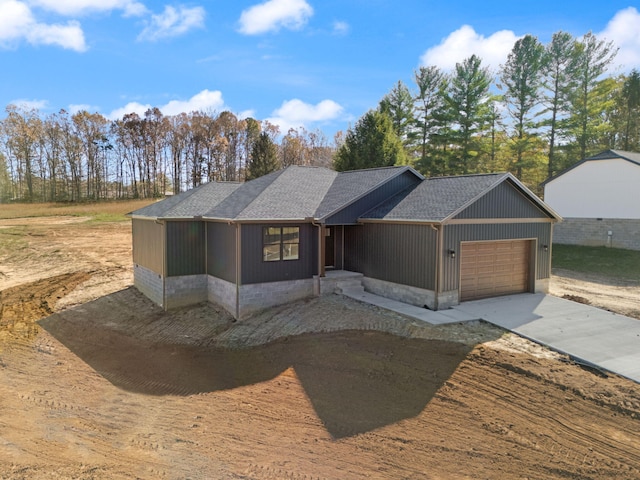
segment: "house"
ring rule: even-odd
[[[336,272],[357,272],[368,291],[430,309],[443,309],[465,300],[521,292],[547,292],[550,275],[552,226],[561,218],[509,173],[426,179],[410,167],[391,167],[338,173],[321,167],[292,166],[245,183],[210,183],[132,212],[134,286],[165,309],[207,301],[217,303],[239,319],[264,308],[333,291]]]
[[[601,246],[640,250],[640,153],[636,153],[617,150],[608,150],[585,159],[544,182],[544,201],[563,217],[563,223],[554,230],[554,242],[562,244]]]

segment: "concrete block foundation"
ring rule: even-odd
[[[159,306],[164,307],[164,282],[162,276],[159,274],[138,264],[134,264],[134,286],[142,293]]]
[[[554,243],[572,245],[595,246],[602,246],[635,250],[640,250],[640,219],[574,218],[564,218],[562,222],[554,226]]]

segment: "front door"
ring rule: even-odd
[[[325,267],[335,267],[335,242],[334,227],[325,227],[325,232],[324,230],[325,238],[324,236],[325,244]]]

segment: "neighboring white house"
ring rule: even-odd
[[[550,207],[565,219],[554,230],[554,242],[564,244],[606,246],[640,250],[640,153],[629,152],[617,150],[608,150],[585,159],[547,181],[544,185],[544,200]]]

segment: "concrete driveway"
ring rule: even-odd
[[[597,308],[544,294],[520,294],[516,295],[466,302],[452,308],[469,315],[482,319],[573,357],[577,360],[618,374],[640,383],[640,320],[616,314]]]

